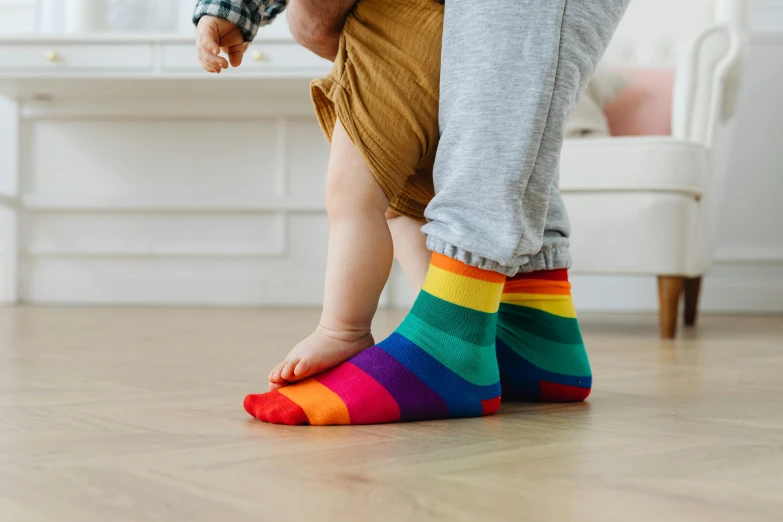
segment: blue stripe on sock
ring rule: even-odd
[[[584,388],[591,388],[592,382],[592,376],[575,376],[562,374],[544,370],[534,365],[508,346],[503,340],[497,337],[496,341],[498,361],[501,369],[504,381],[515,387],[518,392],[524,391],[531,392],[535,387],[535,395],[540,394],[538,385],[539,381],[546,381],[558,384]]]
[[[478,386],[467,381],[439,362],[420,347],[403,336],[396,332],[377,345],[406,367],[440,396],[448,404],[450,415],[454,417],[463,417],[480,416],[483,412],[481,401],[499,397],[501,393],[500,383],[484,386]]]

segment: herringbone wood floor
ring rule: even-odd
[[[587,316],[582,319],[595,371],[595,390],[588,403],[573,405],[505,405],[491,418],[363,427],[297,428],[266,425],[247,417],[240,404],[245,393],[261,390],[270,366],[314,326],[317,311],[263,310],[0,308],[0,519],[4,522],[41,521],[326,521],[432,520],[597,521],[783,521],[783,318],[704,317],[699,329],[672,343],[660,342],[653,316]],[[377,338],[391,331],[403,313],[381,312],[377,321]]]

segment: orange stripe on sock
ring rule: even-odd
[[[344,424],[350,424],[350,418],[348,408],[338,395],[319,382],[314,379],[309,379],[299,383],[279,389],[279,393],[289,398],[303,409],[311,425]]]
[[[516,280],[507,280],[503,292],[505,294],[522,293],[533,294],[570,295],[571,291],[571,284],[566,281],[524,280]]]
[[[503,283],[506,279],[505,275],[495,272],[481,269],[476,267],[470,266],[441,254],[433,253],[431,259],[431,264],[447,271],[460,275],[488,282],[497,283]]]

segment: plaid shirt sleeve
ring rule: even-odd
[[[288,0],[198,0],[193,15],[193,23],[197,24],[202,16],[209,15],[225,19],[237,25],[242,31],[246,42],[251,42],[255,37],[260,27],[264,26],[272,22],[278,14],[286,8]]]

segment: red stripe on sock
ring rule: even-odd
[[[307,416],[302,408],[290,399],[276,390],[267,394],[251,394],[247,396],[244,401],[244,408],[250,415],[262,421],[278,424],[297,425],[310,424]]]
[[[497,397],[489,400],[481,401],[483,412],[482,410],[482,415],[490,415],[495,413],[499,408],[501,401],[501,397]]]
[[[438,267],[449,272],[471,278],[494,283],[501,283],[505,282],[506,278],[503,274],[478,268],[474,266],[470,266],[441,254],[433,253],[431,259],[431,265]]]
[[[559,384],[546,381],[539,381],[541,400],[548,402],[580,402],[585,400],[592,389]]]
[[[508,280],[527,279],[534,279],[560,281],[568,281],[568,269],[557,269],[555,270],[546,270],[523,273],[519,273]]]
[[[504,294],[513,293],[539,294],[548,295],[571,295],[571,286],[569,282],[565,281],[542,280],[526,279],[514,279],[506,281],[503,292]]]

